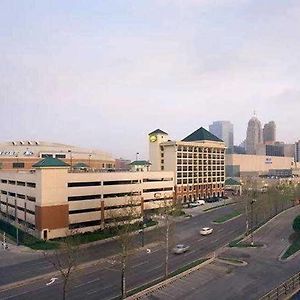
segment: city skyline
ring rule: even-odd
[[[133,159],[138,151],[141,158],[148,158],[147,133],[158,128],[172,133],[172,140],[182,139],[188,133],[202,126],[206,128],[215,120],[228,120],[234,125],[235,144],[239,144],[246,136],[247,123],[255,109],[262,124],[274,119],[277,126],[277,140],[293,143],[299,140],[298,112],[300,108],[300,93],[298,85],[300,74],[299,12],[300,4],[295,1],[249,1],[221,0],[218,4],[205,0],[169,1],[165,0],[134,3],[127,1],[113,3],[95,2],[88,4],[79,1],[71,4],[58,2],[2,1],[0,7],[0,52],[2,59],[0,63],[0,87],[1,117],[5,129],[0,132],[0,141],[25,139],[59,142],[102,149],[110,152],[116,157],[122,156]]]

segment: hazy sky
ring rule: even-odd
[[[62,142],[103,149],[119,156],[134,158],[137,151],[141,157],[148,158],[148,133],[157,128],[167,131],[173,139],[181,139],[199,127],[207,127],[213,120],[231,120],[235,130],[235,143],[239,144],[245,137],[247,123],[255,109],[258,117],[263,123],[272,120],[276,121],[278,141],[294,142],[300,138],[300,0],[188,0],[80,1],[0,0],[0,85],[1,123],[0,140],[31,139]]]

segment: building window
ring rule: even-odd
[[[46,158],[53,157],[53,154],[41,154],[41,158]]]
[[[26,165],[22,162],[15,162],[17,163],[13,163],[13,168],[24,168],[25,166]]]
[[[54,156],[58,159],[65,159],[66,157],[66,155],[64,154],[57,154]]]
[[[35,197],[27,196],[27,200],[31,202],[35,202],[36,201]]]
[[[35,188],[36,186],[36,184],[31,182],[27,182],[27,187]]]

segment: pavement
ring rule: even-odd
[[[239,204],[233,204],[209,212],[200,214],[176,224],[174,235],[172,239],[173,244],[184,243],[191,246],[191,250],[183,255],[176,255],[170,254],[169,269],[173,271],[197,259],[208,255],[243,233],[245,229],[245,215],[224,224],[216,225],[210,223],[222,215],[227,214],[238,208]],[[68,293],[68,299],[112,299],[120,294],[120,267],[118,259],[113,258],[119,251],[118,241],[114,240],[98,245],[94,245],[85,249],[85,253],[81,258],[81,263],[100,260],[100,262],[76,272]],[[46,285],[53,276],[53,269],[51,265],[41,258],[30,261],[27,261],[0,268],[0,273],[7,275],[0,278],[0,299],[56,299],[61,290],[62,279],[58,276],[56,281],[51,285]],[[139,248],[140,241],[138,237],[133,237],[133,244],[137,250],[135,254],[130,257],[128,262],[127,283],[127,289],[131,289],[163,276],[164,269],[164,254],[165,250],[162,244],[162,230],[158,228],[145,233],[146,248]],[[206,237],[200,236],[199,229],[205,226],[214,226],[214,234]],[[22,282],[38,275],[42,275],[42,278],[38,278],[24,284]],[[20,281],[20,285],[16,286],[15,281]],[[146,250],[148,246],[151,250],[150,254]]]
[[[162,299],[200,299],[208,300],[213,299],[239,299],[243,300],[248,299],[257,299],[276,287],[281,283],[298,272],[300,268],[300,255],[298,254],[291,260],[283,262],[279,260],[280,255],[289,246],[288,237],[293,231],[291,225],[294,218],[300,214],[300,207],[295,207],[282,213],[273,219],[255,233],[254,238],[255,242],[263,243],[265,246],[261,248],[229,248],[222,252],[221,256],[238,259],[247,262],[247,266],[237,266],[216,260],[212,263],[194,272],[189,275],[174,282],[157,291],[141,299],[157,300]]]

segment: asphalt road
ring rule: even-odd
[[[279,256],[289,246],[288,237],[293,231],[291,225],[293,220],[300,212],[300,207],[295,207],[278,216],[271,221],[254,234],[255,241],[266,245],[261,248],[236,248],[228,249],[222,253],[222,257],[229,257],[247,261],[247,266],[233,266],[216,261],[209,265],[199,270],[192,273],[184,278],[174,282],[142,299],[155,299],[157,300],[170,299],[176,300],[183,299],[191,300],[196,299],[202,300],[217,299],[239,300],[258,299],[271,290],[295,274],[300,271],[300,255],[298,255],[291,260],[283,262],[278,260]]]
[[[196,259],[203,257],[216,250],[244,232],[245,228],[245,216],[243,215],[233,220],[221,225],[212,224],[210,223],[220,216],[228,213],[237,208],[237,205],[231,205],[192,218],[176,224],[173,243],[184,243],[191,246],[190,251],[182,255],[176,255],[170,254],[169,270],[173,271]],[[112,299],[120,294],[120,286],[121,276],[119,262],[107,258],[106,261],[98,265],[86,268],[78,273],[71,283],[68,293],[68,299]],[[146,233],[145,238],[146,243],[152,243],[150,247],[152,253],[148,254],[144,248],[140,250],[129,258],[127,277],[127,290],[141,285],[162,276],[164,272],[164,247],[160,244],[152,244],[161,240],[162,232],[153,230]],[[51,278],[35,281],[29,284],[0,292],[0,299],[57,299],[61,291],[61,279],[58,275],[58,279],[54,284],[47,286],[46,284]],[[1,285],[52,271],[51,266],[44,259],[40,258],[36,260],[10,266],[0,269],[0,274],[6,274],[6,276],[1,276],[0,281]],[[82,262],[108,257],[117,253],[119,248],[117,241],[112,241],[104,244],[92,246],[86,249],[85,254],[82,258]],[[205,226],[211,226],[215,229],[212,235],[204,237],[199,234],[199,229]]]

